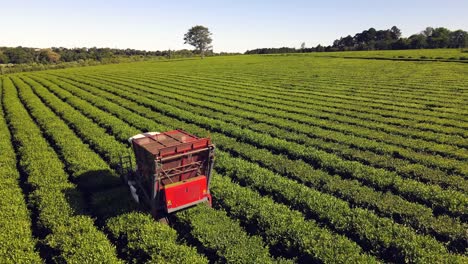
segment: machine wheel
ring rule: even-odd
[[[211,194],[208,194],[208,195],[207,199],[208,197],[207,205],[210,207],[212,207],[212,198]]]
[[[169,225],[170,223],[169,219],[166,215],[165,217],[162,217],[158,219],[158,223],[159,221],[160,223]]]
[[[126,183],[127,183],[128,189],[133,199],[136,203],[140,204],[140,197],[138,189],[138,185],[137,187],[136,182],[128,180]]]
[[[121,175],[120,173],[120,180],[121,180],[123,184],[127,185],[128,178],[126,174],[122,173]]]

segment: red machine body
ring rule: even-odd
[[[137,135],[129,139],[135,155],[137,168],[131,176],[127,177],[127,184],[135,190],[136,200],[150,206],[153,216],[160,217],[166,213],[171,213],[194,205],[203,202],[208,202],[211,206],[211,198],[209,187],[214,160],[214,146],[209,138],[200,138],[181,130],[174,130],[166,132],[151,132]]]
[[[187,180],[167,185],[164,188],[167,211],[169,213],[198,203],[206,199],[210,199],[210,195],[207,191],[207,180],[206,176],[202,175]]]

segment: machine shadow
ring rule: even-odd
[[[141,211],[139,206],[131,197],[128,190],[128,186],[125,185],[116,174],[109,170],[94,170],[85,172],[77,176],[73,182],[79,187],[78,188],[66,189],[64,192],[66,199],[76,214],[82,214],[89,215],[95,218],[98,225],[105,225],[106,220],[119,215],[135,211]]]

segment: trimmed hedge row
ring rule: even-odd
[[[127,80],[121,77],[114,77],[114,79],[106,79],[105,81],[120,84],[132,84],[132,88],[136,88],[146,93],[150,93],[157,98],[164,97],[184,102],[190,105],[206,108],[254,120],[258,122],[265,122],[273,125],[308,134],[315,137],[330,134],[326,138],[327,140],[342,141],[347,138],[343,143],[352,143],[357,147],[380,151],[385,150],[388,154],[398,153],[402,157],[429,165],[435,167],[439,166],[443,169],[466,174],[468,169],[465,163],[451,158],[466,159],[468,155],[463,148],[416,139],[408,138],[408,135],[399,136],[382,132],[380,127],[376,127],[372,122],[371,129],[344,124],[349,118],[343,117],[345,121],[335,122],[328,116],[311,117],[286,111],[281,111],[273,108],[283,106],[279,103],[268,108],[262,100],[255,105],[251,99],[241,100],[238,96],[234,95],[224,98],[217,98],[221,92],[207,93],[205,88],[201,91],[188,85],[178,84],[163,85],[149,81]],[[460,136],[448,142],[459,141],[462,147],[468,146],[467,141]],[[413,142],[402,147],[394,143],[403,140],[407,140]],[[104,81],[100,78],[89,76],[87,77],[98,82]],[[440,153],[435,149],[431,149],[432,145],[444,150]],[[434,156],[435,152],[449,157]],[[359,135],[365,132],[374,136]],[[370,126],[368,120],[364,124]],[[297,107],[290,110],[294,111]]]
[[[325,151],[329,153],[333,153],[348,160],[354,160],[378,168],[384,168],[391,171],[394,171],[405,178],[411,178],[423,182],[439,185],[444,188],[448,188],[461,191],[468,191],[468,185],[465,178],[462,176],[450,174],[437,168],[445,166],[451,167],[452,162],[448,162],[441,166],[442,162],[437,165],[433,166],[429,164],[423,166],[423,162],[415,163],[401,156],[399,151],[392,152],[385,148],[385,143],[381,146],[384,151],[376,150],[369,150],[357,145],[358,139],[353,144],[351,138],[349,139],[350,145],[348,145],[344,142],[335,142],[332,140],[317,138],[297,132],[288,134],[286,128],[280,128],[263,123],[253,122],[244,122],[247,128],[260,132],[267,131],[272,136],[301,144],[305,144]],[[456,172],[452,169],[446,169],[447,171]],[[454,162],[459,164],[459,161]]]
[[[4,81],[4,105],[7,119],[11,128],[15,145],[20,159],[20,167],[28,177],[27,181],[31,188],[30,199],[31,206],[38,212],[38,227],[48,233],[42,243],[54,250],[48,250],[46,258],[57,262],[78,263],[88,262],[109,263],[122,263],[117,257],[115,247],[108,241],[106,236],[94,226],[93,220],[87,216],[81,214],[84,208],[81,199],[81,195],[73,184],[68,181],[68,177],[59,158],[43,137],[41,132],[18,99],[16,89],[8,77]]]
[[[107,134],[105,129],[102,128],[97,124],[81,114],[77,114],[74,108],[66,104],[52,94],[46,89],[29,78],[21,77],[26,81],[35,87],[34,91],[41,99],[44,103],[51,107],[55,114],[63,118],[65,121],[70,122],[73,120],[73,125],[71,127],[75,133],[83,137],[83,135],[95,135],[92,141],[88,140],[84,142],[94,147],[93,150],[99,153],[107,161],[109,161],[111,166],[116,166],[119,162],[119,155],[123,153],[128,153],[127,142],[122,144],[122,140],[116,141],[114,136]],[[103,151],[108,147],[112,151],[110,152]],[[61,106],[56,106],[57,102]],[[132,130],[136,133],[137,133],[137,130]],[[67,107],[60,107],[65,106]]]
[[[276,200],[283,202],[304,213],[318,219],[339,232],[355,237],[364,247],[369,249],[383,259],[396,262],[433,263],[445,261],[463,263],[467,260],[461,256],[449,254],[443,244],[428,236],[421,235],[409,228],[395,223],[389,219],[379,217],[370,211],[358,208],[351,208],[348,203],[337,198],[314,190],[251,163],[238,158],[233,158],[218,150],[215,168],[220,172],[246,185],[272,197]]]
[[[313,169],[311,166],[300,160],[290,161],[286,156],[273,154],[265,149],[258,149],[247,144],[242,143],[218,133],[212,133],[211,135],[218,147],[225,150],[262,165],[279,173],[284,174],[308,185],[325,192],[330,193],[365,208],[374,208],[382,215],[391,217],[411,226],[428,234],[435,233],[437,237],[443,241],[448,241],[453,245],[449,247],[462,250],[466,244],[467,238],[465,232],[466,226],[448,216],[434,217],[430,209],[421,205],[409,202],[398,196],[388,193],[380,193],[355,181],[343,180],[336,176],[332,176],[322,171]],[[208,131],[194,125],[189,125],[177,120],[160,115],[134,103],[128,102],[125,106],[132,110],[127,109],[103,99],[104,92],[93,91],[103,97],[97,96],[55,79],[53,81],[57,83],[75,96],[85,99],[94,105],[109,112],[138,127],[157,127],[162,123],[169,127],[159,127],[159,129],[164,130],[170,127],[182,127],[190,132],[201,135],[208,134]],[[133,122],[133,115],[142,118],[142,116],[152,119],[145,122]],[[111,100],[124,104],[125,100],[114,96]],[[135,111],[141,115],[139,115],[131,111]],[[157,123],[151,120],[157,120]]]
[[[360,251],[359,246],[349,241],[348,239],[341,236],[337,236],[329,233],[329,231],[323,230],[324,231],[320,231],[323,235],[328,234],[327,236],[333,240],[344,241],[340,243],[344,243],[345,247],[349,247],[353,248],[347,253],[345,254],[351,254],[353,255],[358,254],[360,257],[359,253]],[[239,238],[230,237],[229,235],[230,241],[231,242],[224,242],[225,245],[232,244],[237,244],[232,242]],[[200,233],[194,233],[199,235],[198,240],[207,243],[207,241]],[[314,232],[317,232],[321,229],[315,224],[313,224],[314,228],[314,229],[318,230]],[[199,229],[204,228],[212,228],[214,227],[205,226],[207,227],[200,226]],[[204,244],[204,246],[213,246],[216,244]],[[227,251],[223,257],[225,257],[230,253],[228,252]],[[218,239],[225,238],[223,237],[218,235]],[[197,222],[190,222],[191,226],[192,225]],[[221,228],[226,228],[226,222],[223,227]],[[160,127],[162,126],[158,127],[161,128],[166,129],[166,127]],[[219,254],[224,252],[222,251],[221,251],[217,253]],[[347,258],[343,256],[343,260]],[[61,107],[66,108],[66,105]],[[205,222],[198,222],[199,223],[200,224]],[[362,257],[357,258],[361,260]],[[344,249],[337,249],[340,250],[346,250]],[[185,218],[186,221],[189,218]],[[190,214],[193,212],[189,212]],[[339,254],[343,254],[345,253],[341,253]],[[191,219],[193,216],[192,214]],[[219,245],[215,246],[218,247]],[[367,259],[368,257],[364,258]],[[304,233],[307,234],[307,232]],[[217,222],[220,223],[222,222]],[[275,245],[278,246],[280,245]],[[315,253],[318,254],[320,253]]]
[[[117,175],[111,171],[107,163],[100,159],[98,155],[92,151],[78,139],[65,123],[56,116],[51,110],[47,108],[33,92],[30,87],[19,78],[11,77],[18,90],[20,99],[36,122],[42,129],[46,137],[54,144],[53,146],[61,156],[66,166],[66,170],[71,175],[73,179],[83,191],[90,192],[106,188],[118,186],[122,183]]]
[[[165,85],[149,80],[134,79],[134,77],[125,76],[113,77],[110,78],[106,76],[105,81],[112,83],[131,85],[131,87],[145,92],[170,98],[198,104],[205,106],[211,103],[216,103],[244,110],[245,114],[262,113],[267,115],[294,121],[305,124],[345,133],[351,133],[358,136],[369,139],[388,143],[392,145],[401,146],[418,151],[427,152],[460,159],[468,159],[468,154],[458,147],[434,142],[429,142],[420,139],[408,137],[408,135],[395,135],[395,131],[401,131],[401,129],[394,129],[386,133],[384,128],[375,124],[370,125],[368,121],[356,121],[351,118],[339,116],[332,118],[328,115],[316,116],[319,113],[312,112],[307,115],[294,113],[297,108],[289,107],[288,110],[280,110],[277,108],[286,108],[278,103],[273,105],[273,109],[269,109],[264,101],[254,104],[255,101],[250,99],[240,100],[238,96],[228,96],[225,98],[218,98],[219,91],[214,95],[199,88],[194,88],[178,84]],[[467,146],[466,141],[459,137],[455,141]],[[96,77],[90,76],[86,77],[94,80]],[[102,81],[103,77],[97,78]],[[214,108],[213,104],[210,108]],[[189,91],[193,93],[187,93]]]
[[[314,221],[310,220],[306,221],[303,215],[297,211],[291,210],[288,206],[276,203],[267,197],[263,197],[249,188],[242,187],[231,182],[230,178],[214,173],[211,189],[217,200],[214,201],[220,206],[226,209],[229,214],[237,218],[249,229],[253,232],[263,237],[268,244],[282,255],[296,257],[300,263],[307,263],[319,261],[326,263],[377,263],[378,261],[373,257],[365,254],[359,246],[345,238],[317,225]]]
[[[197,239],[207,248],[215,250],[220,259],[226,259],[233,263],[234,259],[229,254],[242,256],[249,252],[249,257],[254,255],[258,257],[258,263],[262,263],[266,259],[271,261],[267,249],[262,246],[261,240],[248,237],[236,222],[218,213],[211,209],[207,211],[193,209],[186,212],[194,219],[185,219],[186,222],[192,225],[194,232],[192,236]],[[69,102],[80,110],[87,111],[88,115],[97,118],[104,120],[110,120],[105,116],[112,116],[101,111],[94,107],[85,107],[83,101],[76,96],[76,100],[69,100]],[[58,130],[51,130],[51,137],[63,137],[68,139],[69,141],[75,138],[79,141],[74,135],[72,131],[68,129],[64,123],[60,120],[63,127],[57,131],[62,131],[61,136],[57,136],[53,132]],[[211,228],[220,231],[227,235],[223,237],[219,235],[210,239],[206,239],[206,233],[203,237],[197,230],[206,230]],[[122,240],[121,236],[125,236],[128,240],[131,235],[129,231],[122,231],[123,226],[115,230],[115,226],[111,225],[109,228],[118,240]],[[119,123],[107,123],[117,137],[128,137],[128,133],[123,130],[117,130],[113,126],[122,126],[123,122],[118,119]],[[34,86],[34,90],[46,97],[45,89],[33,81],[23,78]],[[53,108],[56,107],[67,108],[71,107],[55,100],[49,105]],[[231,245],[228,252],[223,252],[220,247],[221,242],[225,245]],[[140,236],[144,234],[143,230],[136,231],[137,227],[131,227],[132,231],[137,232],[136,236]],[[138,246],[135,242],[129,242],[128,247],[133,248]],[[216,222],[206,222],[196,219],[203,219],[204,217]],[[43,105],[41,112],[52,112]],[[104,161],[101,160],[101,171],[106,169]],[[152,243],[161,243],[160,238],[156,239],[152,238],[156,241]],[[88,157],[94,155],[97,160],[97,155],[93,153],[88,153]],[[215,241],[220,242],[217,244],[209,243],[209,241]],[[111,224],[115,221],[121,222],[121,220],[109,220]],[[163,251],[162,254],[169,255],[170,252]],[[88,140],[92,141],[94,139],[88,135]],[[149,245],[143,244],[139,245],[144,248]],[[174,261],[180,258],[180,256],[175,256]],[[74,110],[70,108],[69,110],[72,115]],[[62,146],[67,142],[61,142]],[[68,159],[74,159],[71,155]],[[231,232],[235,229],[235,235]],[[76,113],[75,116],[80,115],[80,113]],[[237,248],[232,245],[239,245]],[[55,119],[60,119],[54,115]],[[49,125],[44,122],[44,126]],[[152,249],[152,251],[157,252],[157,250]],[[74,124],[72,119],[70,123]],[[93,122],[89,119],[88,122]],[[101,134],[106,132],[101,131]]]
[[[405,236],[407,237],[400,238],[400,243],[402,240],[409,239],[410,237],[410,241],[412,241],[417,244],[417,240],[418,236],[416,236],[416,238],[411,237],[411,235],[414,236],[414,233],[411,234],[412,231],[408,229],[405,229],[401,226],[396,225],[392,224],[393,225],[395,225],[389,230],[393,230],[395,229],[394,226],[396,226],[402,230],[406,232],[403,233],[409,233],[410,235]],[[380,223],[380,225],[391,225],[391,223],[392,222],[386,221],[386,223],[384,219],[383,219],[379,222],[379,218],[378,218],[375,216],[371,217],[371,219],[376,223]],[[424,241],[423,239],[423,244],[424,242],[428,243],[432,243],[433,245],[437,245],[437,242],[434,241],[429,238],[426,237]],[[372,242],[367,242],[367,243],[371,244],[373,243],[374,244],[373,247],[375,248],[378,243],[370,241]],[[220,155],[222,154],[218,154],[218,159],[217,166],[222,166],[224,165],[219,165],[220,161],[219,156]],[[409,248],[411,249],[407,249],[402,246],[403,247],[403,251],[406,250],[408,251],[413,250],[414,252],[414,247],[412,250],[410,246]],[[442,247],[444,246],[438,245],[439,249],[444,250],[446,250]],[[385,241],[387,240],[383,237],[378,241]],[[366,214],[365,219],[369,218],[369,215]],[[370,235],[368,235],[361,235],[361,237],[366,237]],[[287,186],[292,184],[284,184],[283,182],[284,186]],[[401,258],[407,257],[409,256],[405,255]],[[414,258],[418,257],[423,258],[420,256],[415,256],[417,257],[412,257]],[[363,231],[363,233],[366,234],[366,230]],[[378,251],[381,250],[379,249],[381,248],[377,249],[374,250]],[[390,245],[386,245],[386,247],[390,247]],[[371,236],[375,236],[377,234],[374,234]],[[230,162],[224,162],[227,164]],[[385,250],[383,250],[381,251],[385,252]],[[427,241],[431,241],[432,242],[427,242]],[[371,216],[373,215],[371,214],[370,214]],[[428,257],[426,256],[425,256],[423,257]],[[361,230],[357,231],[358,232]]]
[[[468,143],[459,135],[454,135],[446,134],[447,127],[441,128],[437,131],[422,131],[418,128],[414,128],[408,127],[408,120],[400,120],[395,118],[398,122],[393,119],[389,122],[388,118],[380,118],[376,117],[375,112],[371,114],[364,114],[337,109],[329,105],[325,106],[318,105],[316,100],[305,103],[294,101],[291,102],[291,95],[279,98],[270,98],[265,95],[265,91],[259,93],[255,93],[255,88],[245,89],[245,87],[237,89],[231,86],[227,87],[219,83],[202,82],[194,80],[187,81],[182,78],[173,79],[168,76],[158,76],[142,74],[130,75],[133,80],[144,80],[148,83],[155,84],[159,86],[172,87],[175,85],[183,90],[190,89],[194,89],[200,92],[211,95],[209,99],[218,98],[227,103],[226,98],[231,102],[246,103],[260,106],[264,113],[270,109],[285,111],[291,113],[305,115],[305,117],[316,117],[333,121],[355,124],[372,129],[378,129],[389,133],[413,138],[417,138],[444,144],[455,145],[462,147],[468,146]],[[93,76],[109,77],[113,78],[122,76],[111,74]],[[464,134],[458,129],[459,134]]]
[[[98,108],[108,112],[129,124],[130,124],[145,132],[158,130],[158,124],[153,122],[148,123],[148,119],[137,113],[135,113],[133,109],[129,110],[114,104],[107,100],[103,100],[104,97],[95,95],[94,94],[78,88],[70,84],[50,75],[45,76],[43,75],[39,76],[31,75],[28,77],[45,86],[51,92],[63,99],[71,97],[77,97],[84,100]],[[113,99],[119,99],[115,95]],[[98,90],[94,91],[98,93]],[[133,105],[137,106],[139,105],[135,104]]]
[[[177,99],[183,100],[186,104],[181,104],[174,100],[161,98],[168,94],[158,90],[157,94],[149,98],[170,103],[188,111],[227,122],[231,122],[241,126],[260,132],[266,131],[273,136],[288,140],[293,140],[297,142],[322,149],[328,152],[332,152],[349,159],[361,161],[376,167],[382,167],[394,170],[402,176],[433,183],[464,191],[468,190],[468,186],[463,176],[451,175],[436,169],[426,168],[423,164],[435,168],[440,168],[450,173],[458,173],[463,175],[468,173],[468,165],[461,161],[417,152],[392,145],[321,128],[316,126],[311,126],[281,118],[273,117],[267,114],[255,114],[257,107],[248,111],[238,111],[238,104],[234,103],[235,107],[225,106],[228,102],[224,100],[221,104],[185,99],[184,92],[173,91],[169,93],[173,98],[172,93],[182,94]],[[207,113],[206,108],[214,110]],[[413,161],[421,164],[412,164]],[[294,134],[288,133],[294,131]]]
[[[63,97],[64,102],[75,105],[74,108],[78,108],[82,109],[82,113],[87,117],[93,120],[97,124],[102,127],[105,128],[108,133],[117,136],[120,141],[126,144],[129,137],[131,137],[127,135],[135,135],[142,132],[127,124],[123,123],[119,119],[114,116],[105,114],[103,110],[97,109],[92,105],[85,103],[79,98],[72,96]],[[50,91],[55,94],[53,88],[56,87],[55,84],[42,80],[37,81],[30,79],[25,78],[25,81],[32,85],[39,84],[48,88],[51,88]],[[90,112],[97,113],[94,115],[85,114]],[[120,135],[125,135],[120,137]]]
[[[254,98],[271,102],[283,103],[285,105],[294,106],[298,107],[297,111],[306,112],[299,109],[310,111],[321,111],[327,113],[334,113],[360,119],[369,120],[390,124],[407,128],[416,131],[421,130],[426,131],[431,131],[437,133],[429,137],[434,140],[441,140],[440,143],[450,143],[443,139],[438,139],[436,135],[444,134],[450,136],[468,136],[468,134],[463,128],[455,127],[451,127],[451,121],[442,123],[446,125],[430,123],[431,117],[420,113],[415,115],[414,113],[406,114],[395,109],[387,110],[383,108],[377,109],[382,104],[376,104],[371,107],[360,101],[341,101],[317,95],[312,95],[296,94],[292,91],[285,92],[284,90],[279,91],[271,86],[260,87],[252,83],[234,82],[220,79],[218,74],[215,79],[209,79],[198,76],[184,76],[171,74],[167,74],[163,76],[157,76],[157,80],[176,80],[188,83],[198,83],[210,87],[223,87],[223,92],[233,94],[238,94],[241,92],[243,97]],[[140,76],[143,78],[155,78],[155,75],[141,75],[137,72],[134,76]],[[423,132],[419,131],[418,134]]]
[[[224,211],[214,210],[203,204],[177,213],[177,220],[185,227],[178,232],[185,233],[184,229],[204,247],[210,249],[211,253],[218,256],[219,261],[223,263],[257,263],[261,264],[274,262],[271,257],[268,248],[264,244],[261,237],[255,236],[249,236],[241,227],[238,222],[229,218]]]
[[[0,78],[0,160],[0,230],[2,230],[0,234],[0,260],[11,263],[41,263],[42,261],[38,253],[35,249],[36,242],[32,234],[32,227],[31,218],[20,185],[20,176],[16,167],[16,156],[11,143],[11,136],[6,123],[1,105],[3,100],[3,91],[2,78]]]
[[[338,75],[329,76],[325,79],[315,78],[319,76],[298,74],[301,78],[301,82],[293,84],[287,83],[291,81],[291,72],[278,72],[278,66],[271,63],[267,66],[274,66],[270,69],[275,71],[275,75],[264,71],[259,72],[245,71],[245,67],[240,68],[241,71],[229,71],[217,72],[205,71],[203,75],[192,75],[190,71],[185,73],[181,71],[170,71],[164,72],[170,76],[176,78],[182,74],[201,80],[214,80],[218,79],[222,82],[230,85],[237,84],[249,84],[259,89],[269,89],[276,93],[284,93],[291,92],[294,96],[307,97],[314,94],[315,91],[326,91],[330,90],[333,94],[339,94],[350,95],[349,90],[358,86],[366,89],[357,89],[356,93],[362,96],[370,95],[379,97],[370,97],[386,101],[386,105],[390,104],[424,109],[424,103],[415,103],[413,99],[422,99],[423,102],[432,101],[441,102],[440,98],[449,99],[455,97],[440,89],[440,84],[430,83],[426,83],[422,84],[420,80],[415,80],[407,79],[404,81],[412,86],[410,87],[404,87],[390,83],[388,78],[380,74],[385,79],[375,80],[371,83],[361,81],[363,76],[356,76],[361,78],[344,78]],[[401,100],[397,101],[393,100],[389,100],[388,96],[393,94],[396,91],[406,94],[404,96],[400,94],[395,95]],[[422,91],[414,88],[422,88],[432,93],[426,94],[423,99],[420,92]],[[314,89],[310,89],[310,85],[302,81],[313,81]],[[143,71],[128,71],[132,74],[139,74]],[[444,112],[452,113],[454,109],[444,109]],[[368,71],[364,70],[365,77],[367,82]],[[262,82],[258,82],[258,78],[262,78]],[[88,72],[84,68],[82,72]],[[330,83],[335,85],[330,87]],[[444,101],[440,103],[448,103]],[[410,98],[410,100],[404,100]]]
[[[78,180],[80,186],[87,190],[92,190],[96,193],[105,188],[111,187],[121,183],[114,171],[110,169],[106,162],[84,144],[65,123],[40,101],[28,86],[19,79],[14,80],[19,89],[21,98],[32,114],[43,129],[47,137],[51,139],[60,153],[72,175]],[[164,244],[168,247],[155,248],[150,246],[149,242],[136,241],[125,243],[123,236],[128,237],[127,233],[123,233],[124,227],[114,224],[132,217],[131,213],[115,216],[121,210],[125,213],[130,210],[135,210],[128,202],[128,190],[125,194],[121,192],[121,188],[109,189],[105,194],[94,194],[95,197],[102,198],[111,194],[107,192],[114,192],[118,195],[112,203],[93,203],[99,215],[104,216],[99,208],[112,210],[114,217],[109,220],[112,224],[108,224],[106,228],[114,237],[120,253],[135,250],[145,252],[133,255],[127,255],[126,261],[140,260],[148,258],[154,261],[164,259],[178,261],[182,261],[186,263],[207,263],[206,259],[196,253],[194,249],[186,246],[177,244],[173,235],[175,231],[155,221],[148,215],[140,216],[132,221],[130,237],[143,237],[157,245]],[[145,233],[148,231],[160,231],[157,233]],[[68,240],[60,240],[57,242],[66,243]],[[51,243],[56,243],[56,240],[51,240]],[[176,253],[172,251],[179,249]]]
[[[411,200],[419,201],[430,205],[443,212],[445,211],[454,214],[466,214],[468,201],[466,196],[458,192],[450,190],[444,190],[438,186],[432,185],[427,185],[417,181],[400,178],[396,173],[374,168],[352,161],[345,161],[332,154],[317,150],[313,148],[297,144],[274,138],[266,134],[257,133],[247,129],[243,129],[231,124],[224,122],[197,115],[160,102],[157,104],[152,100],[140,95],[134,91],[128,91],[104,85],[100,85],[100,89],[104,90],[113,94],[149,107],[154,110],[187,122],[196,124],[202,127],[234,137],[241,141],[282,153],[288,153],[291,158],[298,159],[302,159],[314,165],[345,177],[350,177],[358,179],[367,183],[381,190],[392,190],[406,197]]]
[[[359,207],[373,209],[380,215],[393,218],[397,222],[412,226],[413,228],[426,234],[433,235],[438,239],[444,242],[449,242],[449,248],[462,253],[466,247],[468,242],[467,225],[456,219],[443,215],[435,217],[431,209],[419,204],[409,202],[400,197],[387,192],[386,193],[378,192],[371,188],[361,185],[358,181],[342,179],[335,175],[328,174],[323,171],[317,170],[301,160],[289,160],[286,156],[282,155],[274,154],[265,149],[258,149],[250,145],[236,141],[221,134],[215,133],[211,135],[219,148],[241,157],[250,161],[255,162],[268,169],[291,178],[306,185],[326,193],[330,193]]]
[[[333,87],[342,86],[344,80],[336,78],[332,83],[326,82],[322,86],[320,81],[314,80],[314,89],[297,89],[299,87],[294,87],[295,89],[285,89],[284,84],[276,81],[268,81],[263,78],[261,86],[258,82],[248,85],[252,85],[266,89],[270,93],[284,94],[298,98],[315,98],[319,101],[329,102],[330,101],[352,106],[356,108],[369,107],[391,116],[396,114],[401,115],[410,119],[414,114],[415,120],[428,122],[462,128],[467,126],[456,122],[461,120],[463,114],[454,109],[440,109],[440,111],[432,111],[427,108],[427,102],[421,103],[415,103],[413,99],[411,102],[390,100],[385,95],[384,98],[350,95],[348,91],[343,91]],[[227,82],[229,85],[233,82],[237,84],[242,83],[247,79],[240,77],[247,74],[237,72],[234,77],[229,75],[229,78],[235,80]],[[220,79],[219,73],[213,77],[206,73],[204,78],[211,78],[211,80],[216,80],[221,83],[226,83],[226,80]],[[257,72],[253,73],[249,73],[250,77],[255,77],[254,81],[263,76]],[[345,89],[355,89],[356,85],[363,88],[363,83],[356,83],[354,87],[348,85]],[[392,86],[392,95],[394,95],[396,86]],[[382,83],[380,83],[378,88],[380,91]],[[411,87],[414,91],[414,83]],[[290,75],[289,77],[287,81],[290,82]],[[336,91],[338,93],[329,93]],[[366,91],[366,95],[370,92]]]
[[[208,263],[207,259],[199,255],[194,248],[175,243],[177,240],[177,235],[176,231],[167,225],[158,223],[147,214],[133,212],[112,218],[107,221],[107,227],[112,235],[117,241],[118,247],[126,249],[120,254],[124,255],[126,260],[132,263],[172,263],[176,264],[181,263]]]

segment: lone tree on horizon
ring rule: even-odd
[[[199,25],[192,27],[184,36],[184,38],[185,44],[189,44],[195,47],[200,53],[202,60],[204,57],[205,51],[209,50],[212,46],[210,45],[212,42],[211,33],[208,28],[200,25]]]

